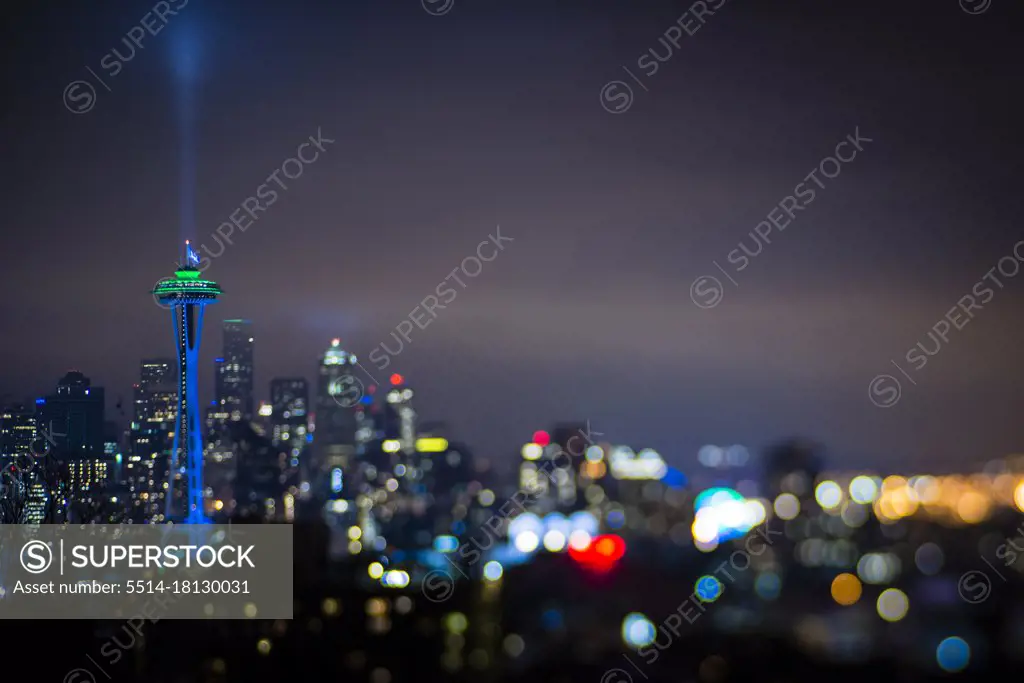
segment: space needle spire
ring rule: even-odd
[[[172,313],[179,364],[179,380],[176,425],[168,472],[168,483],[165,495],[165,521],[181,521],[191,524],[210,523],[205,513],[205,493],[203,483],[203,449],[197,379],[198,357],[205,306],[216,302],[222,292],[218,284],[210,280],[203,279],[198,255],[186,239],[184,246],[183,258],[173,276],[159,281],[152,292],[161,303],[168,306]],[[182,510],[176,509],[174,502],[177,485],[183,475],[187,483],[187,497]]]

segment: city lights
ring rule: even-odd
[[[622,625],[622,637],[624,642],[629,646],[635,648],[646,646],[651,644],[654,640],[656,636],[656,627],[647,617],[640,613],[631,613],[624,618]]]
[[[818,484],[815,490],[815,499],[822,508],[826,510],[832,510],[838,507],[842,501],[843,497],[843,492],[836,482],[830,480],[826,480]]]
[[[400,570],[389,570],[384,573],[381,582],[383,586],[390,588],[404,588],[408,586],[411,578],[407,572]]]
[[[540,539],[536,532],[530,530],[526,530],[514,537],[514,544],[517,550],[524,553],[530,553],[535,551],[538,547],[540,543]]]
[[[831,594],[834,600],[839,604],[845,606],[853,605],[860,599],[862,592],[862,588],[860,580],[854,575],[847,573],[837,575],[831,585]]]
[[[667,472],[667,465],[658,453],[652,449],[643,449],[638,454],[628,447],[620,446],[613,449],[609,456],[609,465],[612,476],[618,479],[642,479],[659,480],[664,477]]]
[[[724,589],[723,583],[713,576],[706,575],[699,578],[694,585],[694,594],[703,602],[714,602],[720,597]]]
[[[787,520],[795,519],[799,515],[800,509],[800,503],[798,498],[790,493],[783,493],[778,496],[775,501],[773,506],[775,513],[780,519]]]
[[[605,573],[611,570],[621,558],[625,555],[626,547],[625,541],[619,536],[612,534],[608,534],[594,537],[590,544],[582,548],[569,547],[569,555],[582,566],[587,569],[599,573]]]
[[[971,648],[965,640],[953,635],[942,640],[936,648],[936,659],[940,668],[947,672],[954,673],[962,671],[969,666],[971,654]]]
[[[416,440],[416,450],[419,452],[434,453],[438,453],[446,451],[449,445],[446,439],[438,437],[430,437],[428,438],[420,438]]]
[[[909,607],[909,601],[905,593],[896,588],[890,588],[883,591],[878,598],[876,607],[879,615],[885,620],[891,622],[895,622],[904,618],[908,611]]]
[[[499,581],[503,574],[503,568],[500,562],[494,561],[488,561],[483,568],[483,575],[486,580],[493,582]]]
[[[12,2],[7,97],[4,329],[0,391],[0,602],[13,683],[259,683],[885,683],[998,683],[1024,661],[1024,270],[1024,97],[1017,105],[1024,57],[1024,0],[744,3],[727,0],[534,4],[456,0],[317,3],[149,2]]]
[[[543,455],[543,449],[538,443],[526,443],[521,450],[521,455],[525,460],[532,461],[538,460]]]
[[[873,478],[863,475],[858,475],[850,482],[849,489],[850,495],[853,500],[860,504],[872,504],[877,497],[879,490],[878,486]]]
[[[550,552],[558,552],[565,549],[567,541],[565,534],[559,530],[552,529],[552,530],[546,532],[543,538],[543,544],[546,550]]]

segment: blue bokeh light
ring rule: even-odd
[[[722,583],[716,578],[710,575],[706,575],[699,578],[695,584],[695,595],[704,602],[713,602],[721,596],[723,589]]]
[[[945,639],[941,641],[936,650],[936,657],[938,664],[944,671],[951,672],[958,672],[966,669],[970,661],[970,656],[971,652],[970,647],[965,640],[959,637],[953,636]]]
[[[656,634],[656,627],[646,616],[640,613],[630,613],[625,618],[622,625],[622,636],[624,641],[632,647],[642,647],[650,644],[655,640]]]

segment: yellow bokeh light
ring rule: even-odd
[[[524,459],[530,461],[538,460],[543,455],[543,447],[536,443],[531,442],[524,445],[521,450],[521,454]]]
[[[962,521],[969,524],[975,524],[984,520],[988,515],[990,506],[989,499],[977,491],[969,490],[962,495],[957,503],[956,510],[957,514]]]
[[[702,509],[698,514],[692,526],[692,532],[694,540],[699,543],[705,544],[709,544],[717,541],[719,528],[717,521],[713,518],[712,514],[700,514]]]
[[[890,505],[898,517],[907,517],[912,515],[917,511],[919,504],[916,492],[908,486],[904,486],[883,492],[883,497],[887,497]]]
[[[453,633],[458,634],[463,634],[468,626],[468,620],[464,614],[459,612],[448,613],[444,619],[444,623],[447,630]]]
[[[366,614],[370,616],[382,616],[386,614],[388,609],[387,602],[381,598],[372,598],[367,601],[365,607]]]
[[[1024,512],[1024,479],[1015,488],[1013,497],[1015,504],[1020,511]]]
[[[851,498],[856,502],[860,504],[870,504],[878,497],[878,486],[873,478],[863,475],[859,475],[850,482],[848,488]]]
[[[898,589],[890,588],[882,592],[877,601],[876,607],[879,615],[885,620],[891,622],[895,622],[900,620],[907,614],[909,607],[909,601],[905,593]]]
[[[851,573],[844,573],[836,576],[831,585],[831,593],[834,600],[840,605],[847,606],[855,604],[860,598],[862,594],[862,585],[859,579]]]
[[[934,505],[941,499],[941,486],[939,482],[935,477],[928,475],[924,475],[916,478],[912,486],[920,502],[925,505]]]
[[[843,489],[835,482],[830,480],[826,480],[819,483],[815,490],[815,496],[817,503],[825,510],[831,510],[835,509],[842,503],[843,497]]]

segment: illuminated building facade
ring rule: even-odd
[[[0,413],[0,457],[7,458],[13,458],[32,455],[32,445],[36,438],[36,413],[35,406],[21,405],[12,405],[4,408]]]
[[[305,378],[278,378],[272,380],[270,385],[271,403],[271,426],[272,440],[275,444],[288,443],[292,449],[289,453],[290,458],[298,458],[299,453],[305,444],[308,426],[309,387]],[[292,466],[298,466],[297,462]]]
[[[229,427],[230,415],[214,400],[206,409],[205,418],[206,438],[204,456],[204,483],[210,488],[214,511],[232,512],[234,506],[235,496],[234,492],[237,475],[237,463],[234,446]]]
[[[396,439],[400,442],[402,452],[409,456],[415,452],[416,429],[416,414],[412,404],[414,393],[412,389],[408,387],[403,376],[397,373],[390,376],[391,387],[386,394],[386,402],[383,412],[383,431],[386,438]]]
[[[254,396],[253,392],[254,364],[254,338],[251,321],[246,320],[232,319],[223,321],[223,359],[217,364],[216,389],[216,399],[229,415],[231,421],[250,420],[254,417]]]
[[[161,506],[165,498],[164,483],[167,477],[177,412],[177,362],[170,358],[153,358],[140,361],[140,380],[134,387],[134,411],[130,434],[130,451],[123,468],[123,476],[131,498],[131,517],[138,522],[159,518],[163,511]]]
[[[0,466],[6,467],[16,464],[20,466],[30,463],[35,456],[35,451],[43,451],[37,427],[36,405],[13,405],[4,408],[0,415]],[[26,497],[25,523],[41,523],[45,521],[45,515],[49,499],[49,494],[42,480],[32,469],[22,475],[19,482],[15,482],[13,475],[8,483],[12,485],[23,486]]]
[[[357,415],[364,392],[364,384],[355,374],[356,356],[341,348],[339,339],[334,339],[322,357],[318,368],[314,441],[317,469],[322,474],[334,467],[347,467],[354,452],[358,422]]]
[[[58,498],[62,509],[74,519],[76,510],[81,510],[105,494],[114,461],[105,452],[106,424],[104,420],[104,389],[91,386],[91,381],[80,372],[70,371],[58,383],[55,393],[37,401],[37,425],[41,435],[51,443],[53,457],[68,470],[68,480],[57,484],[50,482],[51,490],[44,492],[51,502]],[[53,490],[55,485],[59,487],[68,486],[64,492]]]
[[[205,490],[203,486],[203,450],[198,395],[198,357],[205,306],[216,302],[222,291],[216,283],[202,278],[198,256],[186,241],[184,262],[172,277],[159,281],[153,293],[160,302],[170,308],[175,327],[175,336],[178,353],[179,380],[176,425],[165,509],[166,518],[171,520],[175,486],[182,472],[187,480],[187,503],[182,517],[188,523],[205,523]],[[185,460],[185,467],[179,469],[180,458]]]

